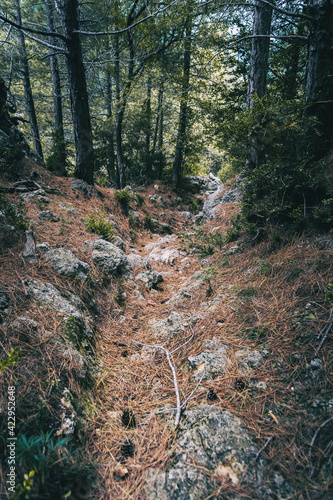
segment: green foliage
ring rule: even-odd
[[[115,196],[118,201],[120,204],[125,214],[127,215],[130,202],[133,200],[133,196],[131,192],[127,189],[125,189],[127,188],[116,191],[115,192]]]
[[[115,233],[112,223],[105,220],[102,215],[94,212],[88,216],[85,222],[86,229],[97,234],[103,236],[104,240],[112,241],[113,237],[114,237]]]
[[[138,193],[136,193],[135,196],[137,202],[139,206],[145,205],[146,201],[144,196]]]
[[[327,286],[325,293],[325,300],[328,302],[333,302],[333,283],[329,283]]]
[[[145,216],[145,226],[148,230],[153,231],[154,229],[154,223],[152,219],[152,216],[148,213],[146,213]]]
[[[29,221],[26,216],[27,210],[22,204],[17,205],[8,203],[8,201],[0,193],[0,209],[4,214],[6,218],[8,224],[12,225],[19,231],[26,231],[29,227]]]
[[[21,349],[17,349],[13,348],[10,352],[7,357],[3,359],[0,363],[0,372],[4,371],[5,368],[11,367],[15,367],[20,359],[20,353]]]
[[[114,296],[114,299],[120,306],[123,305],[124,301],[124,295],[123,280],[120,278],[118,278],[117,281],[117,292]]]
[[[332,223],[332,191],[325,177],[326,165],[314,159],[314,145],[318,136],[317,125],[315,119],[304,117],[301,107],[294,101],[282,101],[268,95],[261,99],[255,99],[252,109],[239,113],[233,122],[225,122],[221,129],[222,135],[228,143],[230,157],[237,158],[238,168],[246,164],[242,174],[244,178],[242,216],[236,223],[236,229],[255,230],[268,224],[288,223],[295,231],[302,231],[310,221],[322,222],[323,226],[330,227]],[[255,162],[251,159],[255,150]]]
[[[24,479],[22,484],[18,485],[18,489],[16,489],[15,494],[11,496],[12,500],[20,500],[22,499],[26,500],[30,498],[30,493],[34,483],[35,470],[31,470],[28,474],[24,474]]]

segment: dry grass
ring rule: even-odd
[[[256,244],[240,242],[238,250],[229,251],[236,243],[227,245],[210,256],[205,271],[196,255],[183,263],[179,258],[172,267],[154,263],[153,269],[169,271],[160,290],[149,292],[139,287],[147,301],[145,307],[131,297],[132,285],[123,281],[123,288],[128,297],[121,306],[114,301],[118,285],[114,279],[105,279],[93,265],[83,242],[97,237],[85,230],[84,220],[91,212],[101,210],[114,216],[122,238],[130,242],[130,226],[111,190],[98,187],[99,193],[88,199],[70,189],[70,179],[58,180],[41,170],[47,184],[62,188],[62,195],[50,195],[51,205],[47,207],[62,219],[56,223],[40,223],[36,217],[41,208],[31,202],[28,214],[38,242],[46,241],[53,246],[65,245],[91,266],[92,290],[72,280],[59,278],[42,259],[29,266],[20,256],[23,246],[0,257],[1,270],[0,290],[9,291],[15,302],[12,318],[24,314],[39,322],[39,336],[25,340],[8,336],[2,324],[2,348],[7,352],[14,347],[21,347],[24,362],[3,374],[3,388],[14,382],[19,385],[18,397],[20,426],[36,418],[38,399],[46,400],[46,412],[53,424],[59,419],[56,402],[48,394],[53,380],[63,380],[84,399],[92,397],[81,389],[73,366],[65,366],[57,350],[62,321],[51,310],[46,313],[32,304],[24,289],[24,280],[31,278],[54,284],[64,294],[72,290],[89,306],[95,299],[96,351],[103,370],[93,388],[89,427],[85,432],[84,456],[97,467],[89,499],[145,499],[145,473],[152,467],[163,468],[172,454],[175,433],[171,417],[153,414],[162,408],[175,406],[175,394],[170,369],[165,357],[150,350],[137,348],[130,339],[149,344],[163,342],[149,326],[149,319],[164,319],[173,311],[202,313],[205,317],[194,325],[194,339],[174,355],[183,401],[195,386],[186,367],[187,356],[201,353],[204,340],[219,337],[228,346],[231,363],[228,372],[199,386],[188,406],[206,402],[208,391],[213,390],[219,398],[211,403],[238,416],[252,433],[260,449],[268,442],[261,455],[267,460],[266,478],[279,473],[293,485],[296,499],[328,498],[332,493],[332,479],[327,462],[332,451],[331,422],[318,431],[331,414],[318,400],[332,400],[332,338],[330,333],[318,356],[323,363],[317,378],[312,378],[309,365],[316,356],[321,332],[327,323],[332,305],[325,297],[327,287],[332,281],[332,247],[328,238],[316,236],[302,237],[277,248],[269,241]],[[158,192],[151,186],[142,191],[148,204],[134,207],[143,217],[148,212],[167,223],[172,219],[174,232],[180,234],[184,227],[184,219],[178,215],[179,201],[168,186],[160,186]],[[206,298],[208,282],[193,291],[192,296],[175,306],[165,302],[190,280],[195,271],[207,272],[208,265],[214,272],[210,279],[212,297]],[[246,346],[264,353],[265,363],[250,376],[240,375],[234,353]],[[205,226],[204,230],[208,235],[214,228],[225,233],[230,226],[230,217],[238,211],[238,204],[232,203],[224,206],[216,219]],[[134,247],[144,256],[144,246],[160,237],[138,227]],[[232,498],[237,492],[217,477],[214,498]],[[228,294],[211,314],[199,308],[200,304],[224,293]],[[173,203],[166,208],[157,208],[148,201],[148,195],[157,193]],[[192,332],[188,328],[166,344],[170,350],[184,343]],[[133,411],[136,428],[126,428],[121,419],[125,410]],[[58,204],[64,203],[78,210],[78,214],[66,213]],[[255,492],[239,490],[238,497],[255,498]],[[130,441],[134,448],[133,456],[126,456],[126,444]],[[260,390],[253,388],[253,382],[262,382]],[[179,237],[179,249],[184,244]]]

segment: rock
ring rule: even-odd
[[[204,203],[202,211],[194,218],[197,225],[203,221],[201,220],[212,220],[215,218],[217,209],[221,205],[232,202],[239,202],[241,199],[241,191],[237,188],[232,190],[226,191],[221,187],[221,188],[209,195]]]
[[[9,248],[15,246],[18,242],[19,236],[17,231],[14,226],[6,224],[0,224],[0,244],[2,248]]]
[[[235,356],[237,360],[240,373],[244,375],[250,373],[254,369],[259,367],[263,365],[264,359],[260,352],[256,350],[252,350],[249,348],[245,348],[235,352]]]
[[[61,424],[59,429],[56,433],[57,436],[62,435],[69,436],[73,434],[75,429],[76,418],[76,414],[72,402],[73,398],[69,390],[66,387],[63,392],[63,396],[60,402],[61,420]],[[63,353],[64,357],[66,355]]]
[[[194,282],[187,286],[182,288],[166,302],[166,304],[170,304],[179,303],[189,298],[193,298],[193,291],[201,287],[204,281],[201,279],[199,280]]]
[[[13,302],[9,293],[2,291],[0,291],[0,323],[2,323],[5,319],[5,318],[11,314],[13,307]]]
[[[124,252],[125,252],[126,248],[124,241],[118,236],[115,236],[113,239],[113,243]]]
[[[155,289],[157,288],[158,284],[162,282],[163,280],[163,276],[159,273],[155,271],[146,271],[139,274],[135,277],[136,280],[141,282],[145,285],[148,290]]]
[[[182,216],[188,221],[192,221],[193,219],[191,212],[187,211],[181,211],[180,214]]]
[[[23,258],[28,262],[32,263],[37,261],[38,259],[37,255],[36,248],[33,236],[33,232],[31,230],[27,230],[26,233],[26,241],[25,248],[22,254]]]
[[[140,255],[132,253],[132,254],[127,255],[128,265],[130,268],[134,269],[139,267],[143,267],[147,269],[149,272],[152,269],[150,264],[147,259],[141,257]]]
[[[81,192],[82,194],[86,196],[90,195],[92,188],[86,184],[83,180],[79,179],[74,179],[70,184],[71,187],[73,191],[77,190]]]
[[[175,261],[180,255],[179,251],[176,249],[166,249],[160,253],[152,252],[147,257],[148,261],[158,261],[163,263],[166,264],[172,265]]]
[[[145,250],[150,252],[146,259],[149,261],[158,261],[162,262],[166,264],[173,264],[176,259],[181,255],[178,250],[174,248],[167,248],[168,245],[173,243],[177,245],[177,239],[176,235],[172,234],[159,238],[155,243],[151,243],[145,246]]]
[[[152,469],[148,471],[146,482],[146,496],[151,500],[194,500],[208,498],[214,489],[214,483],[213,476],[229,481],[236,486],[249,482],[253,487],[261,483],[264,463],[262,459],[254,460],[258,450],[247,430],[242,424],[240,420],[227,411],[223,411],[212,405],[203,405],[198,408],[187,411],[179,427],[172,460],[168,467],[166,472],[156,469]],[[242,498],[236,489],[232,498],[236,500]]]
[[[172,338],[189,327],[189,325],[193,325],[203,317],[197,314],[183,313],[181,314],[174,311],[164,320],[159,320],[153,319],[149,321],[151,327],[156,334],[168,338]]]
[[[85,244],[89,246],[94,250],[92,255],[92,259],[95,265],[102,268],[107,274],[111,275],[124,273],[128,268],[128,260],[126,256],[122,250],[112,243],[105,241],[107,240],[99,239],[92,242],[86,241]]]
[[[53,222],[59,222],[60,220],[60,218],[54,215],[52,211],[48,210],[46,210],[38,213],[37,215],[39,219],[46,220]]]
[[[50,250],[44,254],[44,259],[52,264],[51,265],[54,272],[62,276],[67,277],[76,277],[83,281],[87,280],[89,273],[89,265],[86,263],[78,259],[72,252],[65,248],[59,248]]]
[[[8,329],[8,333],[11,337],[18,336],[21,341],[28,342],[35,338],[38,333],[38,323],[30,318],[23,316],[18,316],[14,321],[9,324]]]
[[[79,211],[76,209],[70,206],[63,203],[59,203],[59,208],[66,210],[66,212],[74,214],[79,214]]]
[[[71,295],[71,300],[67,300],[52,284],[48,283],[43,283],[33,279],[29,279],[26,283],[27,283],[27,291],[36,301],[47,304],[51,309],[61,312],[68,316],[73,315],[81,314],[78,309],[78,304],[81,304],[83,309],[83,305],[78,297],[74,298],[74,294]]]
[[[135,226],[140,227],[141,225],[141,218],[139,213],[133,210],[129,210],[129,216],[132,220]]]
[[[197,194],[204,195],[207,191],[212,192],[217,190],[223,187],[223,185],[219,179],[210,173],[209,176],[191,176],[185,178],[185,182],[190,189],[192,193]]]
[[[51,200],[46,196],[46,192],[42,189],[40,189],[27,193],[25,193],[20,196],[20,199],[24,202],[37,201],[37,200],[46,204],[50,203]]]
[[[50,250],[51,250],[51,245],[46,242],[42,242],[42,243],[36,245],[36,250],[41,253],[44,253]]]
[[[215,298],[208,302],[203,302],[200,306],[201,309],[208,309],[213,310],[217,308],[220,304],[223,299],[229,297],[230,295],[226,293],[224,294],[220,294],[215,297]]]
[[[163,197],[156,194],[154,195],[149,195],[148,197],[150,200],[152,202],[162,206],[163,207],[167,206],[166,205],[166,201]]]
[[[214,337],[213,341],[207,341],[204,345],[204,347],[208,348],[198,355],[189,357],[188,360],[188,365],[189,369],[195,369],[196,371],[192,378],[197,381],[201,379],[206,380],[210,380],[215,378],[226,371],[229,366],[229,361],[225,353],[226,353],[228,349],[224,344]]]

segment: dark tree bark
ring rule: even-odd
[[[43,160],[43,154],[39,132],[33,96],[31,85],[29,67],[25,43],[25,38],[23,32],[19,29],[18,34],[20,45],[20,62],[23,78],[25,101],[26,108],[29,118],[30,127],[33,143],[35,153]],[[16,20],[17,24],[21,25],[22,23],[21,13],[20,0],[15,0]]]
[[[186,143],[186,134],[188,122],[188,95],[190,76],[191,59],[192,41],[191,37],[192,31],[192,17],[190,16],[186,19],[185,36],[185,46],[184,50],[183,73],[182,92],[179,119],[177,139],[175,151],[175,156],[173,165],[172,180],[176,188],[179,187],[182,177],[182,172],[184,156],[184,151]]]
[[[272,11],[272,7],[258,0],[256,0],[255,5],[253,27],[253,36],[251,50],[247,95],[247,109],[253,108],[253,98],[256,94],[260,99],[264,96],[266,89],[266,82],[268,67],[269,52]],[[248,168],[252,169],[258,167],[264,160],[264,153],[260,135],[262,132],[261,130],[249,138],[249,142],[246,161]]]
[[[56,171],[61,175],[66,175],[66,153],[64,132],[62,104],[61,87],[60,77],[58,63],[58,58],[53,49],[50,49],[50,64],[53,93],[53,103],[55,132],[55,137],[54,146],[57,150],[53,152],[54,162],[49,166],[51,170]],[[55,32],[54,25],[54,0],[45,0],[48,30],[51,32]],[[50,42],[52,45],[56,45],[56,41],[54,37],[50,37]]]
[[[126,103],[121,103],[120,78],[120,64],[119,35],[116,35],[115,40],[115,68],[116,90],[116,104],[117,108],[116,115],[116,129],[115,136],[116,144],[116,153],[117,175],[117,184],[121,189],[125,187],[125,176],[123,155],[122,148],[122,126],[124,114],[124,111]]]
[[[111,75],[108,70],[106,73],[106,108],[107,116],[109,124],[109,133],[107,139],[107,152],[108,150],[107,159],[107,163],[106,165],[110,182],[113,183],[117,175],[115,164],[114,139],[114,125],[112,120],[113,106],[113,101],[112,80]]]
[[[159,89],[158,98],[157,116],[156,120],[154,136],[152,152],[152,157],[155,157],[156,146],[157,146],[156,163],[156,176],[159,181],[162,176],[163,168],[164,164],[163,157],[163,104],[164,86],[164,83],[162,79]]]
[[[147,80],[147,96],[145,109],[146,121],[146,132],[145,149],[146,171],[148,178],[152,177],[152,166],[150,146],[151,138],[151,94],[152,84],[150,74]]]
[[[248,81],[247,100],[247,107],[250,108],[253,106],[253,97],[255,93],[260,99],[264,96],[266,88],[266,80],[268,68],[268,63],[270,39],[269,37],[271,28],[272,11],[272,7],[263,3],[259,0],[255,0],[255,4],[253,30],[253,35],[250,60],[250,65]]]
[[[94,157],[92,131],[91,124],[86,79],[79,33],[75,32],[79,29],[78,0],[57,0],[57,5],[61,18],[63,33],[66,38],[65,42],[67,50],[67,64],[71,103],[71,107],[73,123],[76,153],[76,160],[75,177],[84,180],[89,184],[93,184]]]
[[[318,119],[321,136],[316,142],[316,153],[318,157],[324,156],[333,144],[333,34],[333,4],[332,0],[314,0],[311,6],[309,6],[309,12],[313,18],[313,22],[308,25],[310,30],[309,37],[307,63],[305,85],[305,98],[308,104],[306,112],[307,116],[314,116]]]

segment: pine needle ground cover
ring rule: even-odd
[[[37,214],[42,208],[30,202],[27,213],[37,242],[47,242],[53,247],[65,245],[90,266],[90,282],[84,285],[76,279],[59,277],[43,259],[29,265],[21,256],[25,241],[1,255],[0,289],[12,297],[12,313],[1,325],[1,362],[18,353],[1,372],[2,443],[6,437],[6,387],[16,385],[16,431],[22,444],[18,462],[18,482],[27,498],[146,499],[145,482],[148,469],[170,467],[177,433],[173,424],[174,412],[158,413],[176,405],[175,389],[166,356],[159,350],[139,346],[162,344],[173,353],[182,402],[197,388],[187,403],[187,410],[202,404],[211,404],[240,418],[256,441],[262,457],[266,460],[265,478],[282,477],[293,487],[293,499],[328,498],[332,495],[332,282],[332,240],[330,235],[308,234],[278,244],[271,239],[259,243],[243,236],[231,243],[222,244],[220,238],[211,239],[210,234],[226,234],[238,209],[237,202],[224,205],[215,220],[202,227],[200,232],[179,214],[186,208],[168,186],[159,185],[157,192],[168,201],[167,209],[148,200],[157,190],[152,186],[140,190],[147,204],[129,206],[145,220],[146,213],[169,224],[178,238],[173,247],[181,252],[181,258],[168,265],[154,261],[153,269],[163,273],[164,281],[155,289],[140,288],[142,298],[135,294],[130,282],[107,276],[94,264],[84,242],[99,237],[86,228],[85,223],[90,214],[100,212],[125,242],[128,250],[136,250],[142,258],[148,255],[147,245],[161,237],[144,226],[136,226],[134,239],[129,220],[110,189],[97,187],[98,192],[88,198],[70,189],[70,179],[55,178],[41,170],[48,184],[61,189],[61,194],[49,195],[51,202],[48,208],[61,220],[53,223],[40,223]],[[82,385],[76,359],[62,357],[60,339],[65,334],[58,315],[33,303],[25,289],[29,278],[52,284],[64,294],[76,293],[89,312],[94,330],[93,352],[99,369]],[[188,366],[188,357],[199,355],[204,342],[217,337],[228,347],[230,363],[226,372],[209,381],[194,382]],[[166,341],[149,320],[162,321],[175,312],[182,314],[198,313],[197,320]],[[75,409],[78,419],[74,435],[68,436],[50,432],[61,427],[63,391],[65,385],[75,396]],[[223,474],[214,476],[215,491],[210,498],[257,498],[254,486],[234,486]],[[260,352],[264,362],[253,374],[240,375],[237,352],[246,348]],[[8,324],[20,316],[27,316],[39,326],[36,331],[33,322],[30,328],[10,334]],[[177,303],[168,300],[193,281],[196,274],[202,283]],[[5,486],[6,465],[4,461],[1,476],[1,498],[10,498]],[[204,305],[219,297],[208,315]],[[201,248],[210,244],[213,249],[203,256]],[[29,449],[39,459],[29,460]]]

